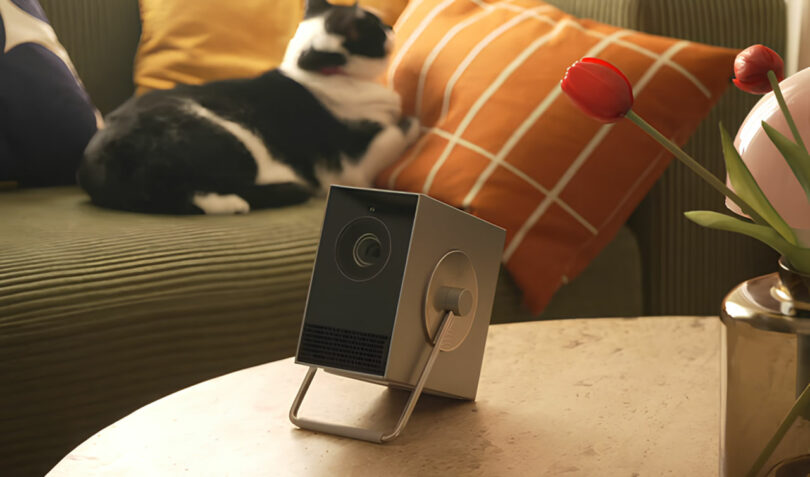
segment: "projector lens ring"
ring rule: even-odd
[[[358,238],[353,247],[353,257],[356,264],[361,267],[365,268],[373,265],[380,260],[382,252],[382,245],[378,237],[372,233],[365,233]]]
[[[391,241],[390,234],[385,224],[376,217],[364,216],[355,219],[348,223],[340,232],[335,245],[335,258],[340,272],[349,279],[356,281],[365,281],[376,277],[387,265],[391,252]]]

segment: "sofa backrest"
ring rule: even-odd
[[[761,244],[742,236],[702,229],[684,219],[682,211],[698,209],[723,210],[723,200],[689,171],[677,165],[669,168],[639,207],[629,223],[640,244],[643,258],[645,314],[699,314],[716,313],[719,298],[735,284],[747,278],[772,271],[775,263],[774,254]],[[722,46],[741,48],[762,42],[782,54],[785,50],[787,17],[784,0],[546,0],[571,14],[650,33],[681,38]],[[107,113],[130,96],[134,90],[132,79],[133,61],[140,34],[138,0],[40,0],[61,40],[70,54],[93,100],[102,112]],[[720,177],[725,173],[718,137],[717,122],[722,121],[730,131],[735,131],[757,98],[731,88],[686,145],[686,149]]]
[[[753,37],[778,51],[784,51],[786,22],[784,0],[547,0],[570,13],[627,28],[724,46],[745,47]],[[106,113],[130,96],[134,90],[132,79],[133,61],[140,34],[140,21],[138,0],[40,0],[60,39],[70,54],[85,84],[97,106]]]

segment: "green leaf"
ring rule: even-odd
[[[690,220],[702,226],[715,229],[740,233],[758,240],[769,246],[785,257],[792,266],[802,273],[810,273],[810,249],[798,247],[789,243],[774,230],[768,226],[755,224],[713,211],[690,211],[683,214]]]
[[[783,156],[806,193],[808,200],[810,200],[810,154],[802,147],[789,139],[764,121],[762,121],[762,126],[768,136]]]
[[[793,231],[773,207],[756,182],[734,146],[731,138],[721,123],[720,128],[723,151],[727,171],[731,183],[736,193],[746,202],[782,237],[791,244],[796,245],[797,240]]]

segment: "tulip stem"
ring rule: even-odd
[[[781,423],[746,475],[750,477],[756,476],[771,456],[790,428],[799,416],[803,415],[810,407],[810,386],[809,384],[799,396]]]
[[[773,91],[781,110],[797,144],[801,146],[806,152],[807,149],[802,139],[792,116],[787,106],[776,76],[773,70],[768,70],[767,75]]]
[[[679,147],[634,112],[631,110],[626,113],[625,117],[630,120],[646,133],[653,138],[673,154],[680,161],[713,187],[719,192],[730,199],[747,215],[755,222],[761,224],[767,224],[767,222],[733,191]]]

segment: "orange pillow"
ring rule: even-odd
[[[142,32],[135,60],[134,79],[138,94],[155,89],[167,89],[179,84],[197,84],[214,80],[255,76],[281,64],[287,43],[294,33],[304,13],[304,0],[241,0],[237,2],[226,2],[219,0],[140,0]],[[408,0],[363,0],[359,4],[377,11],[383,20],[393,23]],[[332,0],[336,4],[350,4],[354,0]]]
[[[426,193],[508,229],[504,260],[532,311],[539,314],[559,286],[582,271],[612,238],[669,163],[671,155],[627,120],[605,125],[588,118],[561,93],[559,84],[566,68],[582,56],[600,57],[618,66],[635,87],[635,111],[679,144],[683,145],[728,85],[736,51],[626,30],[588,20],[579,20],[540,0],[470,2],[466,0],[423,0],[410,3],[395,26],[398,39],[387,81],[402,95],[404,112],[419,116],[427,133],[401,159],[378,178],[377,186]]]

